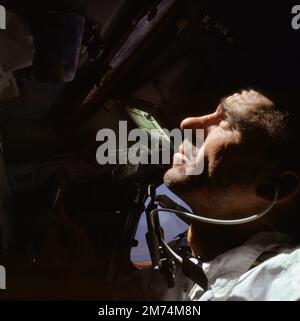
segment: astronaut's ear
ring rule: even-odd
[[[274,197],[274,189],[277,188],[279,192],[278,201],[282,201],[291,197],[299,190],[300,185],[300,181],[299,177],[296,172],[288,171],[284,171],[275,181],[269,182],[261,183],[257,186],[256,190],[256,194],[261,197],[268,200],[272,200]]]
[[[297,173],[290,171],[286,171],[279,176],[279,183],[278,181],[279,187],[279,200],[284,200],[282,199],[288,198],[292,196],[299,190],[300,184],[300,179]]]

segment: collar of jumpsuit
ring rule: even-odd
[[[285,300],[289,301],[300,300],[300,247],[293,246],[288,236],[268,231],[258,233],[251,238],[243,245],[233,249],[219,256],[207,263],[203,263],[203,270],[207,277],[208,281],[208,290],[204,291],[198,284],[194,285],[189,294],[189,299],[197,301],[224,301],[228,300],[253,301]]]

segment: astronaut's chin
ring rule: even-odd
[[[189,179],[189,175],[186,175],[186,169],[184,165],[176,165],[168,170],[165,174],[164,177],[164,182],[166,186],[172,190],[173,189],[177,189],[175,188],[186,184],[187,184],[190,178]]]

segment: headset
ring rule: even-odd
[[[274,194],[273,199],[266,209],[259,213],[240,219],[226,220],[220,219],[216,219],[205,217],[188,212],[169,208],[158,208],[154,204],[154,194],[153,190],[149,190],[149,195],[153,201],[149,203],[148,212],[148,232],[146,237],[154,269],[162,272],[165,276],[168,287],[170,288],[175,286],[175,275],[176,263],[179,263],[182,267],[182,272],[205,289],[207,286],[207,280],[202,268],[202,263],[200,257],[196,257],[186,253],[182,256],[175,252],[165,241],[162,234],[162,229],[160,226],[158,214],[161,212],[164,213],[172,213],[185,220],[212,224],[219,225],[237,225],[249,223],[258,220],[264,216],[273,208],[277,201],[279,196],[279,186],[277,183],[274,187]]]

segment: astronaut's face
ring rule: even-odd
[[[242,216],[233,205],[238,203],[243,204],[243,208],[254,209],[261,204],[256,204],[255,183],[251,184],[241,184],[238,180],[238,176],[243,176],[245,171],[249,171],[253,169],[259,161],[259,155],[256,154],[253,149],[248,149],[244,142],[243,135],[236,124],[242,120],[245,124],[249,120],[253,121],[255,116],[260,108],[273,108],[272,102],[258,92],[252,90],[237,93],[222,100],[217,108],[212,114],[184,119],[181,124],[182,129],[204,129],[204,143],[198,150],[194,147],[193,151],[196,155],[195,160],[200,159],[197,154],[204,157],[204,170],[202,174],[197,176],[191,175],[187,175],[186,167],[189,166],[189,153],[185,153],[186,145],[190,142],[185,142],[180,146],[179,151],[174,157],[183,159],[182,164],[174,164],[172,168],[167,171],[164,177],[165,184],[192,207],[196,211],[200,212],[209,217],[222,217],[226,216],[224,209],[224,203],[229,211],[232,204],[231,215],[238,217]],[[186,149],[191,150],[189,145]]]

